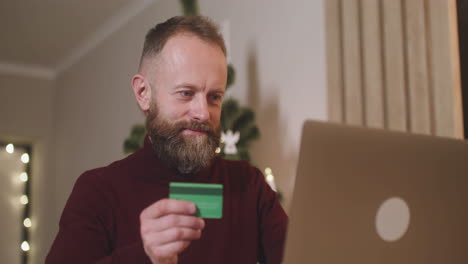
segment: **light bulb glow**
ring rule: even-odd
[[[24,251],[29,251],[30,249],[29,243],[27,241],[23,241],[21,245],[21,249]]]
[[[221,151],[220,147],[218,147],[217,149],[216,147],[215,153],[219,154]]]
[[[265,172],[266,181],[275,192],[277,191],[276,186],[274,179],[274,176],[273,176],[271,168],[267,168],[266,167]]]
[[[23,153],[25,154],[22,154],[21,159],[22,162],[26,164],[27,163],[29,163],[29,155],[27,153]]]
[[[25,218],[27,219],[24,219],[23,223],[26,228],[30,228],[32,225],[31,219],[29,218]]]
[[[11,154],[14,152],[14,145],[10,143],[10,145],[9,143],[6,147],[6,151]]]
[[[27,182],[28,180],[28,174],[26,172],[22,172],[19,177],[22,182]]]
[[[267,175],[267,181],[269,182],[274,181],[274,176],[272,174],[268,174],[270,175]]]
[[[28,204],[29,200],[27,195],[22,195],[20,199],[21,204],[25,205]]]

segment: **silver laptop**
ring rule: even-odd
[[[317,122],[307,121],[303,128],[299,162],[293,197],[284,259],[283,263],[290,264],[308,263],[321,264],[378,264],[400,264],[404,263],[419,264],[468,264],[468,143],[458,140],[425,136]]]

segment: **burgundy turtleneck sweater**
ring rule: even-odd
[[[46,259],[46,264],[99,263],[151,263],[143,248],[139,228],[139,216],[142,210],[153,203],[169,196],[169,182],[215,183],[223,184],[223,219],[205,219],[206,224],[200,240],[195,241],[179,255],[179,263],[253,264],[258,263],[281,263],[286,232],[287,217],[278,200],[276,193],[269,187],[260,171],[243,161],[228,161],[216,156],[211,166],[194,175],[185,176],[166,166],[153,152],[150,142],[146,139],[144,147],[133,154],[108,166],[88,171],[79,177],[68,200],[61,217],[58,234]]]

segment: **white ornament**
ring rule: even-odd
[[[240,134],[238,130],[234,133],[230,130],[229,129],[226,133],[222,132],[221,135],[221,141],[224,142],[225,146],[224,147],[224,153],[227,154],[237,154],[237,150],[236,145],[240,138]]]

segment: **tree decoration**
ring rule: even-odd
[[[225,143],[224,144],[224,150],[223,150],[225,154],[229,154],[233,155],[237,154],[237,150],[236,145],[239,140],[239,136],[240,136],[239,132],[234,133],[230,130],[229,129],[226,133],[222,132],[221,135],[221,142]]]

